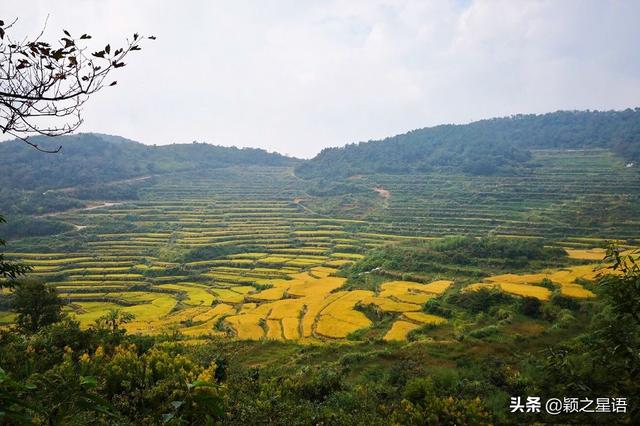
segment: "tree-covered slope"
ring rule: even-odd
[[[260,149],[248,148],[223,147],[200,143],[153,146],[144,145],[121,137],[88,133],[56,138],[36,137],[29,140],[42,147],[55,148],[62,144],[62,150],[56,154],[44,154],[18,141],[9,141],[0,143],[0,189],[41,189],[60,188],[81,185],[89,185],[144,176],[185,170],[206,169],[238,165],[254,165],[283,166],[295,164],[298,160]]]
[[[358,174],[427,172],[441,169],[480,175],[506,175],[516,173],[520,169],[532,166],[530,149],[559,149],[602,148],[610,149],[629,161],[640,161],[640,108],[622,111],[594,112],[567,111],[536,115],[522,115],[484,120],[465,125],[444,125],[416,130],[382,140],[357,143],[338,148],[327,148],[310,161],[297,165],[296,174],[304,178],[327,177],[344,177]]]

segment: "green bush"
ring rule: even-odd
[[[516,298],[496,289],[481,288],[477,290],[462,292],[450,295],[446,299],[447,303],[455,305],[472,313],[487,312],[493,307],[502,305],[515,303]]]

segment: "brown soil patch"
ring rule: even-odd
[[[379,194],[383,199],[387,199],[389,198],[391,194],[388,190],[381,187],[376,187],[372,189]]]

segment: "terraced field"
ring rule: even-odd
[[[310,213],[292,201],[301,192],[287,170],[275,169],[227,170],[224,175],[212,173],[188,183],[183,176],[165,178],[149,189],[142,201],[62,214],[60,218],[83,228],[66,236],[65,247],[73,247],[73,252],[30,252],[8,253],[34,267],[33,273],[54,285],[67,303],[67,309],[86,326],[113,307],[132,313],[137,317],[128,326],[129,331],[154,334],[178,327],[185,335],[228,334],[241,338],[304,339],[343,338],[352,331],[371,323],[355,306],[359,304],[372,304],[393,312],[419,311],[419,301],[438,291],[430,290],[411,303],[396,301],[394,297],[364,292],[333,291],[341,287],[346,279],[334,276],[340,266],[361,258],[364,251],[403,237],[368,232],[368,222],[358,220],[321,217]],[[126,232],[108,231],[125,222]],[[188,258],[200,249],[206,249],[200,257]],[[25,248],[34,243],[24,241]]]
[[[374,210],[367,218],[374,222],[382,222],[384,232],[411,235],[440,236],[449,235],[494,235],[562,238],[566,236],[576,236],[630,239],[637,238],[640,221],[640,177],[636,168],[627,168],[624,162],[606,150],[590,150],[568,151],[545,150],[533,152],[533,161],[539,166],[517,176],[475,176],[441,173],[417,175],[380,175],[359,177],[362,184],[374,188],[384,188],[390,194],[380,200],[380,204],[389,206]]]
[[[226,335],[244,339],[296,340],[310,342],[347,338],[352,332],[374,325],[366,309],[393,315],[394,320],[383,336],[387,340],[402,340],[413,330],[425,324],[443,324],[446,319],[423,313],[421,307],[429,299],[455,288],[453,281],[422,282],[390,280],[375,290],[342,290],[345,279],[337,275],[339,268],[363,257],[367,250],[396,241],[429,239],[454,234],[522,236],[553,239],[553,243],[571,249],[570,256],[596,262],[603,253],[592,248],[602,244],[603,238],[636,239],[640,212],[634,212],[622,222],[596,228],[575,226],[575,234],[568,233],[570,217],[581,214],[578,207],[600,197],[618,200],[622,205],[639,201],[640,180],[601,150],[577,153],[537,152],[540,169],[526,176],[473,178],[451,175],[358,177],[366,185],[370,185],[374,199],[380,195],[380,203],[363,218],[340,213],[333,216],[316,213],[314,206],[323,201],[306,194],[304,182],[294,176],[289,168],[227,168],[199,174],[177,174],[154,177],[137,200],[59,214],[57,218],[77,226],[76,230],[56,237],[13,241],[8,256],[33,266],[35,274],[56,287],[66,303],[66,309],[86,327],[113,307],[135,314],[135,320],[126,326],[132,332],[156,334],[178,329],[187,336]],[[594,278],[593,264],[531,274],[492,276],[461,291],[491,286],[513,294],[548,300],[551,290],[538,284],[548,278],[566,297],[590,298],[594,295],[575,280]],[[12,314],[0,312],[0,322],[12,322]],[[606,164],[615,164],[613,173]]]

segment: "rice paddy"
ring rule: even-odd
[[[498,275],[487,278],[484,282],[471,284],[464,289],[469,290],[476,290],[480,288],[498,288],[505,292],[520,296],[524,296],[533,297],[543,301],[548,301],[551,295],[551,290],[540,285],[545,280],[547,280],[557,287],[562,295],[580,299],[595,297],[594,293],[587,289],[576,281],[580,280],[593,281],[603,271],[598,263],[589,265],[581,265],[558,270],[550,270],[534,274],[508,274]]]
[[[350,334],[376,325],[365,311],[369,307],[394,317],[383,337],[387,340],[404,340],[411,331],[426,324],[439,325],[447,320],[422,312],[424,303],[455,288],[453,280],[423,282],[387,279],[374,290],[346,290],[339,269],[363,258],[369,250],[396,242],[428,240],[457,232],[500,230],[503,235],[537,238],[546,224],[514,220],[498,213],[475,211],[485,204],[470,206],[463,216],[451,216],[453,210],[441,205],[437,212],[422,203],[427,197],[444,202],[442,196],[432,197],[424,187],[422,197],[411,200],[401,195],[416,189],[402,177],[378,176],[379,182],[393,194],[385,203],[384,211],[374,210],[365,218],[339,214],[323,216],[300,204],[310,199],[289,169],[273,167],[215,170],[198,177],[177,174],[165,176],[143,190],[140,199],[90,210],[76,210],[61,214],[59,219],[83,226],[47,246],[37,239],[12,242],[8,257],[33,266],[32,276],[40,277],[56,288],[66,304],[65,309],[86,327],[113,308],[134,314],[136,319],[126,326],[131,333],[156,334],[175,329],[192,338],[214,335],[253,340],[294,340],[304,342],[319,342],[346,339]],[[594,294],[576,281],[595,278],[593,265],[578,265],[566,269],[523,275],[501,274],[467,286],[463,291],[493,286],[511,294],[549,300],[553,290],[539,285],[546,278],[564,295],[575,298],[592,298]],[[570,258],[595,262],[602,259],[601,239],[592,241],[564,236],[557,244],[567,247]],[[0,310],[0,324],[13,322],[13,314]],[[425,185],[438,184],[430,179]],[[369,176],[358,180],[366,183]]]

